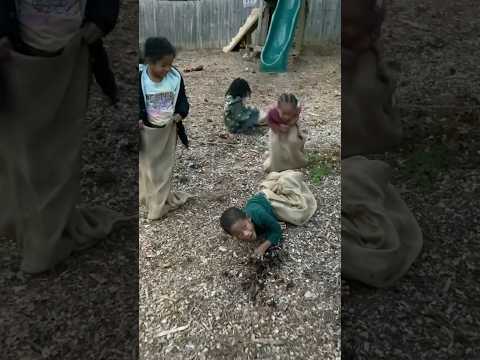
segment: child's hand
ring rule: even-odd
[[[262,260],[264,256],[265,253],[259,248],[257,248],[251,256],[251,259],[256,260]]]
[[[256,259],[263,259],[264,256],[266,252],[270,247],[272,245],[270,241],[264,241],[261,245],[256,248],[253,255]]]
[[[10,58],[9,41],[7,37],[1,37],[0,40],[0,61],[7,60]]]
[[[279,127],[279,131],[283,133],[287,133],[289,131],[290,127],[289,125],[284,124],[280,124]]]
[[[89,43],[89,45],[102,38],[104,35],[103,31],[95,24],[92,22],[87,22],[82,29],[83,31],[83,38],[88,45]]]
[[[259,247],[255,249],[254,254],[258,257],[263,257],[266,251],[267,250],[263,248],[265,247],[260,246]]]
[[[182,115],[176,114],[175,113],[172,117],[172,119],[174,123],[178,123],[184,119],[180,116]]]
[[[296,117],[294,118],[288,123],[289,127],[295,126],[297,123],[299,119],[299,117]]]

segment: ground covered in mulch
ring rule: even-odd
[[[338,167],[340,132],[340,71],[338,51],[325,56],[305,54],[293,62],[287,74],[271,75],[259,73],[257,62],[242,58],[240,53],[224,54],[219,51],[205,52],[180,52],[176,63],[180,70],[193,66],[204,65],[204,71],[183,73],[191,106],[191,113],[186,122],[192,149],[186,150],[179,144],[177,166],[175,172],[175,187],[189,192],[197,197],[161,221],[147,221],[142,208],[140,224],[140,351],[144,359],[338,359],[340,328],[340,176]],[[255,194],[264,175],[262,168],[263,154],[267,147],[267,132],[265,128],[253,135],[226,136],[222,115],[225,91],[234,77],[243,77],[249,81],[253,91],[251,103],[261,107],[270,106],[281,92],[294,92],[303,102],[303,115],[301,126],[308,134],[306,146],[311,165],[303,173],[318,201],[318,211],[309,223],[302,227],[286,226],[284,249],[262,263],[251,263],[248,259],[255,245],[239,243],[222,234],[218,221],[222,210],[234,205],[242,206],[249,197]]]
[[[7,360],[68,359],[134,359],[138,348],[138,222],[133,220],[129,227],[123,228],[92,250],[72,257],[52,271],[43,275],[31,276],[18,271],[20,257],[17,245],[9,239],[0,239],[0,338],[1,358]],[[84,204],[105,205],[129,215],[135,215],[138,211],[138,92],[136,71],[138,42],[138,2],[123,2],[120,21],[115,30],[106,40],[113,66],[120,86],[121,102],[117,109],[109,106],[108,102],[98,90],[97,85],[93,84],[87,120],[87,131],[84,144],[82,192]]]
[[[402,68],[397,99],[405,130],[405,142],[398,150],[376,158],[386,160],[395,170],[395,184],[416,216],[424,234],[424,250],[406,276],[390,289],[374,290],[351,282],[342,295],[342,338],[344,359],[466,359],[480,359],[480,309],[478,301],[480,290],[478,282],[480,257],[479,228],[479,136],[480,74],[478,65],[479,49],[477,3],[472,0],[449,2],[426,1],[420,2],[391,0],[387,2],[388,18],[385,24],[384,39],[386,60],[395,62]]]

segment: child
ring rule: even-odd
[[[377,42],[380,36],[381,26],[385,17],[385,9],[383,1],[375,0],[342,0],[342,50],[364,51],[370,49],[372,45]]]
[[[0,82],[0,97],[8,107],[0,109],[0,183],[0,202],[3,206],[1,218],[5,216],[13,226],[15,238],[21,249],[21,270],[26,273],[39,273],[49,270],[75,252],[86,249],[107,237],[121,216],[104,207],[86,208],[81,199],[81,175],[82,141],[85,125],[91,70],[97,75],[100,70],[105,77],[98,83],[110,86],[111,74],[103,51],[102,60],[96,57],[99,46],[91,47],[112,30],[118,18],[119,1],[104,2],[96,1],[63,1],[49,2],[1,0],[0,5],[0,64],[2,75]],[[83,12],[82,3],[88,8]]]
[[[386,65],[382,62],[380,49],[378,44],[385,12],[384,3],[373,0],[344,0],[342,4],[342,120],[341,128],[342,146],[342,158],[358,155],[381,153],[400,143],[402,136],[402,127],[394,106],[394,96],[396,81],[394,75]]]
[[[267,250],[271,250],[275,247],[279,246],[282,240],[282,231],[279,221],[299,226],[303,225],[310,220],[317,210],[317,203],[315,197],[304,181],[302,173],[291,170],[269,174],[260,185],[260,192],[250,199],[243,210],[233,207],[228,209],[221,215],[220,223],[225,232],[242,241],[253,241],[263,239],[263,241],[255,251],[256,257],[262,257]]]
[[[140,68],[140,121],[142,146],[139,159],[140,191],[140,201],[146,205],[149,219],[158,219],[162,217],[168,212],[182,205],[191,197],[187,193],[171,191],[171,180],[175,163],[175,154],[177,139],[177,134],[183,134],[181,139],[187,147],[188,143],[180,122],[189,114],[189,103],[185,92],[184,81],[179,71],[172,66],[177,52],[172,44],[165,38],[156,37],[147,39],[144,54],[146,65]]]
[[[225,232],[237,239],[243,241],[254,241],[262,239],[261,244],[255,249],[254,256],[261,257],[270,249],[279,245],[282,239],[282,229],[274,213],[272,206],[270,202],[263,193],[258,193],[248,201],[244,209],[232,207],[224,211],[220,219],[221,226]]]
[[[270,110],[267,116],[268,124],[271,130],[270,135],[270,150],[267,155],[267,158],[264,164],[264,170],[267,172],[278,172],[291,169],[298,169],[306,166],[304,150],[304,145],[305,141],[299,129],[298,124],[300,109],[297,98],[292,94],[284,93],[279,98],[276,107]]]
[[[246,101],[251,95],[251,89],[247,81],[238,77],[232,82],[225,95],[224,118],[224,123],[230,133],[248,133],[261,123],[262,115],[258,109],[246,105]]]

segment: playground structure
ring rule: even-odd
[[[292,49],[292,56],[297,56],[301,53],[306,20],[308,8],[308,0],[278,0],[274,1],[268,0],[261,0],[259,7],[253,8],[244,25],[240,28],[238,33],[227,46],[223,48],[223,52],[229,52],[239,47],[243,47],[255,54],[260,54],[260,70],[264,72],[275,73],[287,72],[289,54]]]
[[[245,50],[247,56],[258,59],[260,70],[267,72],[285,72],[290,58],[300,55],[304,49],[319,49],[332,44],[339,45],[341,24],[341,0],[186,0],[182,1],[142,0],[139,4],[139,45],[141,54],[144,42],[149,36],[166,36],[180,50],[215,50],[222,49],[226,52],[235,51],[240,49]]]

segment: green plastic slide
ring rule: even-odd
[[[279,0],[273,15],[267,37],[266,42],[261,54],[261,59],[260,70],[264,72],[277,73],[286,72],[288,64],[288,55],[294,39],[296,27],[302,3],[302,0]]]

